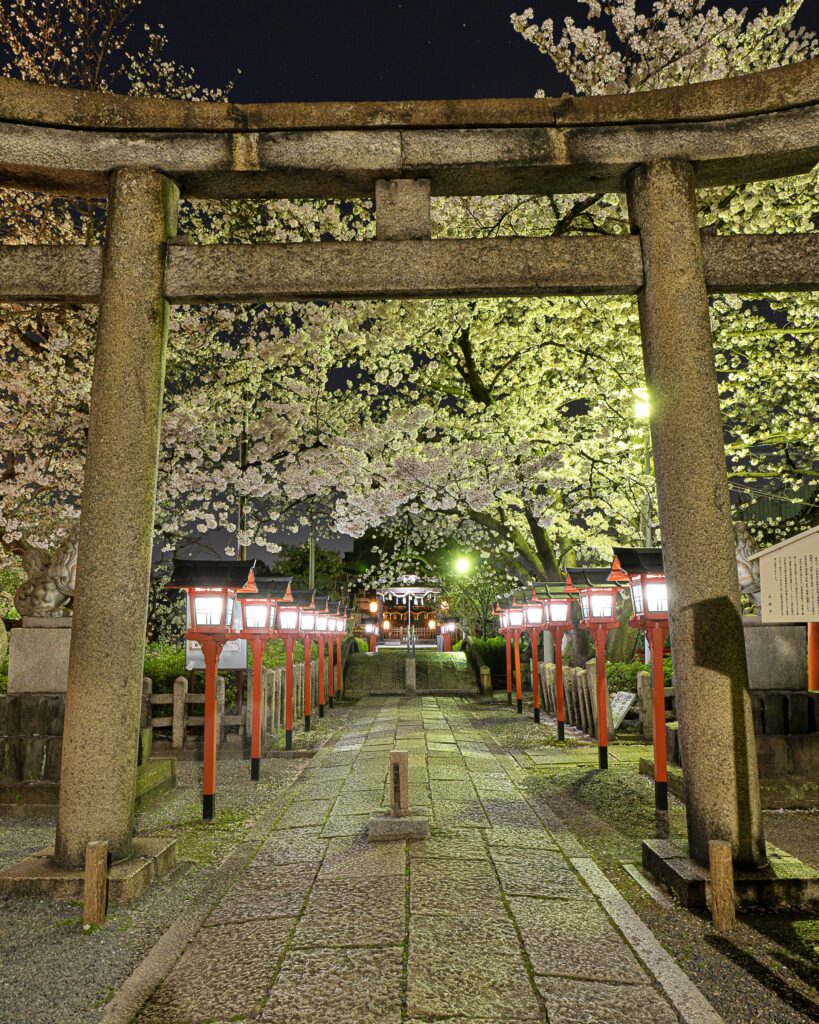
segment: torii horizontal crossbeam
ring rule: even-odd
[[[561,294],[637,294],[644,284],[639,236],[593,237],[462,239],[238,245],[168,245],[165,297],[172,303],[339,300],[353,299],[542,296]],[[707,285],[710,292],[742,293],[819,290],[819,245],[815,234],[704,236],[703,245]],[[68,246],[1,246],[0,251],[0,301],[95,303],[100,293],[102,250],[98,247]]]

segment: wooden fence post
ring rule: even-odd
[[[86,844],[85,857],[83,903],[83,928],[88,929],[94,926],[98,927],[104,925],[107,909],[108,883],[107,875],[108,859],[108,843],[104,841],[93,841]]]
[[[708,845],[710,876],[710,887],[712,922],[715,931],[723,932],[732,930],[736,925],[733,874],[732,851],[730,842],[718,840],[710,840]]]

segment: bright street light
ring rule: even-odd
[[[634,391],[635,398],[634,411],[635,418],[639,420],[648,420],[650,417],[651,409],[648,391],[644,388],[639,388]]]
[[[459,556],[455,563],[455,569],[456,573],[463,575],[468,573],[471,567],[470,559],[465,556]]]

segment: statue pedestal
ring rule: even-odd
[[[45,618],[33,617],[24,617],[22,627],[11,629],[9,635],[9,670],[8,693],[28,693],[61,694],[66,693],[72,619],[68,617]]]
[[[807,690],[807,631],[805,625],[785,625],[763,624],[757,616],[743,616],[743,622],[750,687],[751,691],[768,690]]]

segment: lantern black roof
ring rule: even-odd
[[[326,595],[314,595],[314,602],[316,611],[327,612],[329,607],[329,597]]]
[[[315,590],[309,589],[301,589],[292,591],[292,596],[294,604],[302,608],[309,608],[313,606],[315,594]]]
[[[496,598],[496,604],[499,610],[505,610],[511,607],[512,602],[508,597]]]
[[[547,581],[536,581],[531,584],[531,587],[537,597],[541,599],[547,597],[565,596],[565,582]]]
[[[574,587],[585,587],[608,586],[612,585],[609,579],[611,568],[607,566],[605,567],[568,567],[566,571]]]
[[[442,621],[445,623],[460,623],[460,617],[456,616],[445,616]]]
[[[361,625],[371,624],[375,624],[378,620],[374,616],[370,615],[363,615],[361,618]]]
[[[291,596],[291,577],[256,577],[256,583],[259,596],[280,601],[289,600]]]
[[[630,575],[636,575],[642,573],[663,574],[664,570],[662,552],[662,548],[636,548],[614,547],[613,550],[622,570]]]
[[[238,561],[174,559],[171,579],[167,585],[167,589],[204,588],[228,588],[239,591],[247,586],[256,564],[256,559]]]

